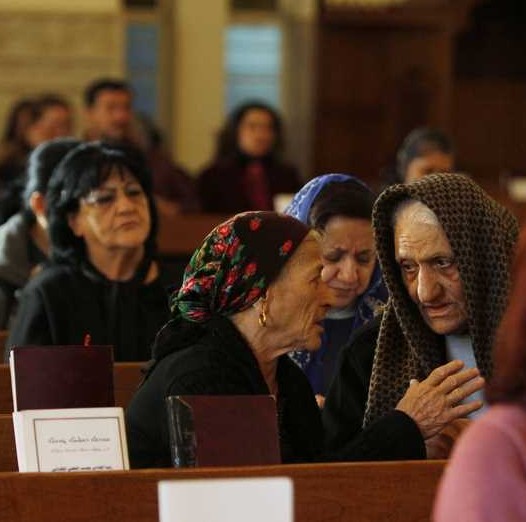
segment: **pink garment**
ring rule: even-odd
[[[511,522],[526,521],[526,410],[522,405],[496,405],[468,428],[457,444],[440,484],[435,502],[433,518],[434,522],[502,522]]]

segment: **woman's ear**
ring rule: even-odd
[[[36,191],[31,194],[29,201],[29,205],[33,213],[37,219],[43,216],[45,217],[47,207],[45,197],[41,192]]]
[[[78,237],[83,237],[84,235],[83,231],[82,220],[79,215],[79,211],[74,213],[71,213],[67,215],[68,224],[74,235]]]

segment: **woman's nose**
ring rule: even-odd
[[[348,284],[355,284],[358,280],[358,265],[352,260],[348,259],[341,264],[338,276],[340,280]]]
[[[436,273],[432,269],[425,267],[421,267],[419,270],[416,282],[417,286],[417,295],[420,303],[431,303],[439,297],[441,292],[441,286]]]

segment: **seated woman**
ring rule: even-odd
[[[293,218],[271,212],[249,212],[236,216],[215,228],[193,256],[186,270],[182,288],[172,297],[172,318],[159,333],[153,349],[153,365],[144,382],[133,398],[127,410],[128,447],[132,467],[163,467],[171,465],[165,398],[170,395],[252,395],[271,394],[277,397],[282,458],[284,462],[311,461],[321,458],[322,434],[320,414],[308,382],[300,370],[286,355],[299,345],[309,350],[318,349],[323,329],[321,323],[330,305],[328,288],[321,280],[322,267],[318,240],[315,232]]]
[[[493,375],[486,389],[486,397],[492,405],[488,412],[469,426],[458,442],[441,482],[435,504],[433,520],[437,522],[460,520],[467,522],[484,521],[526,521],[526,504],[524,500],[526,481],[526,348],[524,341],[526,334],[526,300],[524,294],[526,283],[526,230],[523,230],[515,263],[515,275],[509,305],[500,327],[495,348]]]
[[[325,394],[333,377],[341,348],[347,343],[352,332],[370,320],[387,299],[387,291],[383,283],[376,256],[371,220],[375,196],[369,188],[356,178],[343,174],[328,174],[314,178],[298,192],[285,212],[321,232],[323,277],[334,293],[334,306],[328,313],[324,323],[325,329],[320,350],[313,352],[304,350],[292,352],[291,356],[307,375],[320,406],[323,406]]]
[[[49,251],[49,239],[48,239],[45,196],[49,179],[54,169],[63,157],[71,150],[80,144],[78,140],[71,138],[59,138],[40,144],[29,156],[27,172],[27,182],[24,198],[24,210],[16,214],[0,227],[0,329],[7,329],[16,307],[16,292],[25,285],[30,278],[47,258]]]
[[[52,263],[29,283],[23,292],[18,313],[6,345],[54,345],[81,344],[88,338],[94,344],[112,344],[116,361],[140,361],[150,359],[150,345],[157,331],[168,318],[168,300],[159,276],[159,268],[153,257],[155,252],[156,217],[151,188],[151,178],[140,157],[130,150],[93,143],[87,143],[79,146],[68,154],[59,165],[50,180],[47,194],[49,230],[51,243]]]
[[[398,183],[407,183],[418,180],[431,173],[453,172],[455,160],[453,144],[448,136],[438,129],[427,127],[419,127],[410,132],[405,138],[397,153],[395,172],[390,173],[390,179],[387,180],[389,184]]]
[[[281,161],[280,156],[283,145],[282,126],[280,117],[269,105],[257,102],[249,102],[236,109],[230,117],[221,132],[218,141],[215,159],[200,175],[198,182],[203,211],[229,214],[249,210],[274,210],[273,197],[280,193],[295,193],[300,187],[299,175],[296,168]]]

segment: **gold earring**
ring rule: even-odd
[[[261,311],[258,318],[259,325],[262,327],[266,327],[267,323],[267,318],[265,308],[266,304],[266,300],[262,298],[262,306]]]

